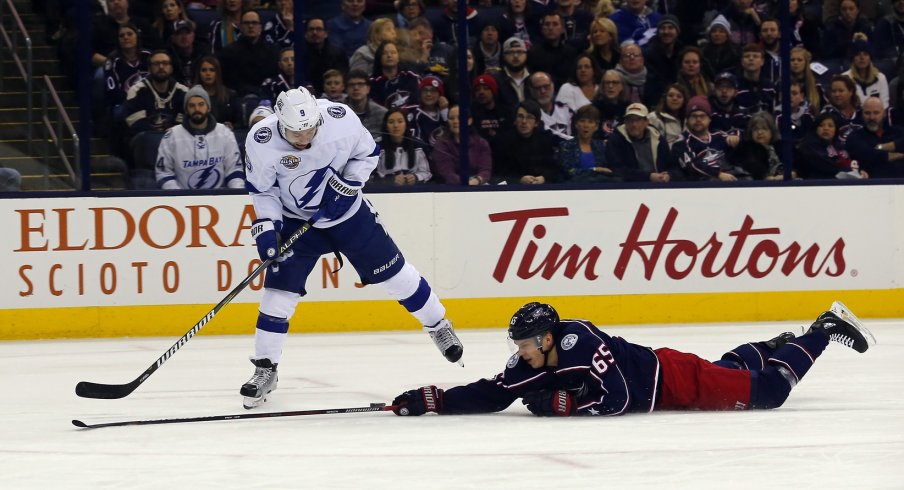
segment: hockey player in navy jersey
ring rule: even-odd
[[[364,183],[377,165],[380,149],[354,112],[344,104],[315,99],[304,87],[281,92],[275,102],[275,113],[258,122],[250,129],[246,142],[246,180],[257,218],[251,229],[261,260],[275,258],[283,237],[294,232],[307,221],[313,221],[313,227],[279,258],[266,274],[255,337],[255,352],[251,358],[256,372],[240,389],[246,409],[260,405],[277,385],[277,368],[292,315],[300,298],[306,294],[305,282],[321,255],[334,252],[343,254],[355,268],[363,283],[380,285],[418,320],[449,362],[459,362],[463,352],[462,346],[445,314],[445,309],[426,281],[404,257],[378,219],[376,212],[361,193]]]
[[[504,371],[494,377],[443,390],[433,385],[401,393],[393,402],[396,415],[488,413],[502,411],[520,397],[531,412],[539,416],[612,415],[659,410],[736,410],[777,408],[783,404],[792,389],[807,372],[831,340],[863,353],[875,342],[873,336],[842,303],[836,302],[816,319],[805,334],[795,338],[789,331],[769,341],[744,344],[723,355],[719,361],[712,363],[694,355],[666,348],[651,349],[608,335],[586,320],[561,320],[553,306],[534,302],[521,307],[512,318],[507,332],[518,350],[509,360]]]

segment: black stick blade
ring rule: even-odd
[[[88,428],[88,425],[81,421],[76,419],[73,419],[72,422],[73,425],[77,427],[84,428]]]
[[[120,399],[130,394],[138,384],[132,383],[121,385],[110,385],[81,381],[76,386],[75,391],[78,397],[100,399]]]

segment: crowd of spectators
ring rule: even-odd
[[[224,124],[241,146],[255,116],[264,115],[280,92],[301,83],[320,97],[349,105],[383,148],[372,185],[461,184],[547,184],[561,182],[670,182],[682,180],[765,180],[786,178],[786,165],[795,179],[904,177],[904,0],[790,0],[792,48],[790,62],[793,163],[781,161],[781,32],[777,0],[471,0],[467,11],[468,39],[458,39],[456,0],[342,0],[338,16],[304,18],[303,32],[295,33],[293,0],[160,0],[91,0],[93,16],[91,41],[100,105],[97,115],[116,152],[138,172],[145,163],[134,149],[134,139],[144,132],[163,133],[179,125],[192,135]],[[64,60],[72,60],[78,32],[68,14],[58,17],[52,31]],[[185,115],[189,89],[208,107],[202,128]],[[468,129],[470,169],[461,177],[459,136]],[[46,10],[71,13],[75,0],[44,0]],[[470,89],[469,119],[462,121],[458,95],[460,88]],[[458,68],[459,42],[467,45],[467,79],[462,81]],[[295,63],[302,62],[304,81],[295,81]],[[159,176],[158,185],[174,186],[172,175]]]

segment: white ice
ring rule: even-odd
[[[904,352],[904,321],[866,321],[879,343],[863,355],[832,342],[782,408],[773,411],[656,413],[609,418],[536,418],[518,402],[500,415],[398,417],[389,412],[88,429],[73,428],[71,418],[91,423],[137,419],[177,418],[244,412],[238,390],[254,369],[247,359],[253,337],[194,337],[129,397],[118,400],[78,399],[73,390],[80,379],[110,384],[130,382],[176,340],[171,338],[0,342],[0,384],[6,392],[0,427],[0,489],[274,488],[479,489],[541,488],[546,489],[727,488],[904,489],[904,377],[899,369]],[[493,375],[502,369],[509,354],[502,329],[459,331],[465,347],[464,369],[445,361],[421,331],[290,336],[280,367],[279,388],[262,412],[366,406],[373,402],[388,402],[403,390],[431,383],[446,387]],[[767,339],[784,330],[800,329],[801,322],[744,325],[640,326],[606,327],[606,331],[650,347],[667,346],[713,359],[742,342]]]

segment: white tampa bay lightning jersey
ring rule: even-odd
[[[211,189],[223,187],[242,188],[244,184],[238,146],[233,132],[223,124],[217,123],[210,131],[188,130],[184,124],[175,126],[166,131],[159,147],[156,168],[156,179],[162,189]]]
[[[252,197],[258,219],[282,220],[282,216],[308,220],[317,210],[330,176],[336,174],[349,181],[366,182],[377,164],[380,149],[355,113],[346,105],[322,99],[317,99],[323,121],[308,148],[300,150],[291,145],[280,134],[277,115],[270,115],[253,126],[247,135],[245,164],[246,186]],[[362,195],[360,191],[355,202],[344,216],[331,221],[319,220],[314,226],[320,228],[330,227],[343,221],[354,214],[361,205]]]

